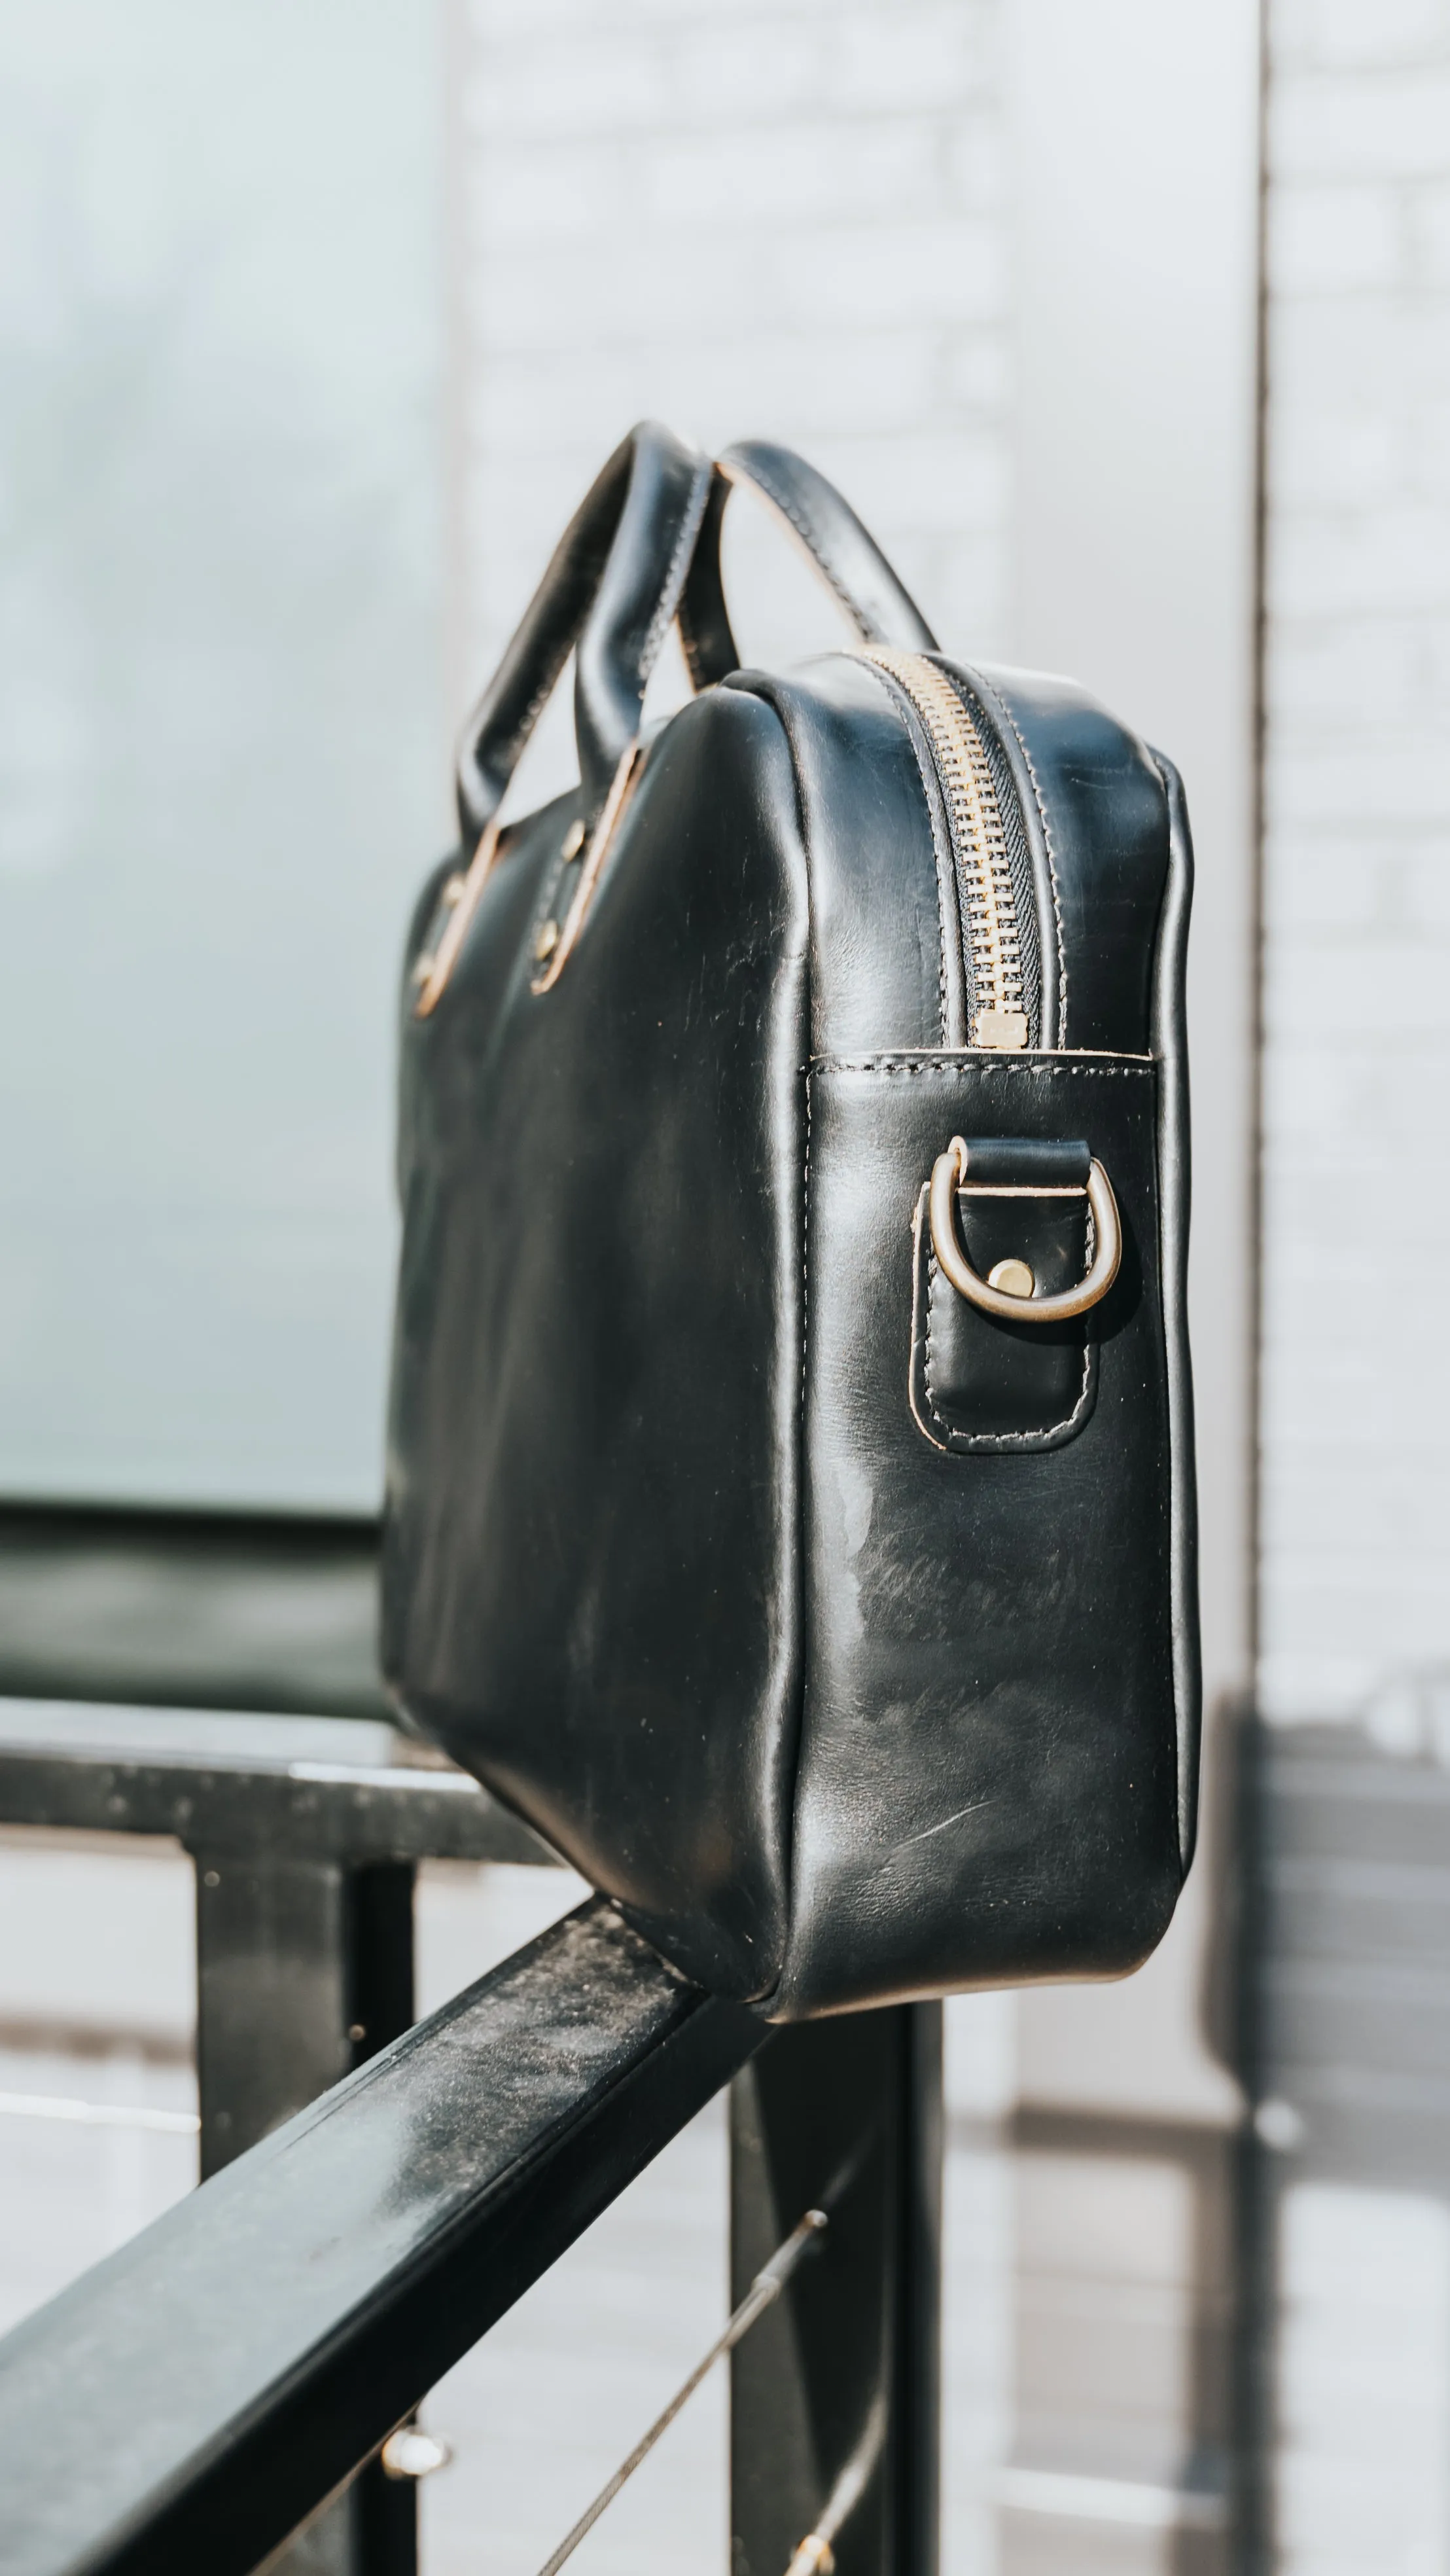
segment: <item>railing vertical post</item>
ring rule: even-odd
[[[197,1885],[198,2069],[202,2179],[220,2169],[409,2027],[413,2018],[413,1865],[394,1861],[358,1867],[285,1853],[198,1848],[193,1851]],[[277,2564],[277,2576],[416,2576],[416,2506],[413,2486],[388,2480],[372,2461],[343,2496],[314,2522]]]
[[[941,2110],[941,2007],[918,2003],[782,2029],[735,2081],[732,2098],[732,2298],[739,2300],[762,2261],[808,2205],[828,2205],[832,2225],[819,2255],[801,2265],[786,2294],[733,2355],[731,2415],[732,2576],[783,2576],[795,2549],[855,2497],[829,2540],[839,2576],[936,2576],[938,2511]]]

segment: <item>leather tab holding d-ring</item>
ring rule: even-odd
[[[1073,1193],[1084,1192],[1093,1223],[1094,1249],[1087,1270],[1076,1284],[1057,1292],[1042,1292],[1029,1274],[1025,1286],[991,1276],[983,1279],[963,1248],[957,1225],[957,1195],[985,1185],[971,1181],[971,1147],[958,1135],[934,1163],[929,1192],[929,1215],[933,1249],[938,1264],[959,1294],[984,1312],[1013,1324],[1046,1325],[1067,1321],[1087,1311],[1104,1297],[1116,1278],[1121,1255],[1121,1228],[1112,1187],[1102,1163],[1090,1158],[1085,1180],[1072,1185]],[[1051,1184],[1035,1183],[1013,1194],[1026,1196],[1055,1194]]]
[[[957,1137],[936,1164],[947,1167],[952,1252],[984,1293],[968,1299],[938,1255],[930,1185],[922,1189],[916,1213],[910,1403],[919,1428],[932,1445],[955,1454],[1021,1454],[1059,1447],[1082,1430],[1094,1410],[1099,1352],[1091,1308],[1062,1312],[1093,1267],[1099,1239],[1088,1193],[1094,1167],[1088,1143],[1083,1139]]]

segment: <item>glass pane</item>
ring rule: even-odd
[[[394,975],[408,901],[445,828],[439,573],[442,294],[439,81],[433,13],[406,0],[129,0],[0,0],[0,1489],[40,1494],[366,1508],[377,1496],[392,1239],[388,1160]]]

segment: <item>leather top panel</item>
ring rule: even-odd
[[[1168,867],[1169,824],[1165,783],[1148,747],[1071,681],[1016,670],[943,665],[958,668],[983,712],[996,721],[1008,752],[1027,775],[1029,825],[1040,831],[1048,855],[1059,930],[1060,977],[1057,1034],[1045,1042],[1070,1049],[1144,1051],[1151,1045],[1152,988],[1157,932]]]
[[[731,692],[748,690],[771,703],[785,728],[795,760],[810,878],[813,1053],[905,1046],[940,1047],[963,1040],[960,943],[951,855],[931,765],[879,673],[849,654],[831,654],[784,679],[758,671],[740,672],[728,685]]]
[[[869,665],[845,652],[823,657],[785,678],[746,670],[726,685],[767,698],[782,718],[796,763],[812,898],[812,1053],[819,1055],[914,1047],[959,1049],[967,1035],[962,921],[951,844],[929,748],[899,694]],[[1148,748],[1074,683],[1038,674],[967,666],[936,655],[937,665],[960,682],[976,720],[993,728],[1018,798],[1037,894],[1035,930],[1049,1015],[1042,1043],[1088,1050],[1149,1051],[1157,932],[1168,870],[1169,826],[1165,782]]]

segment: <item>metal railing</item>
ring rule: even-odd
[[[737,2302],[806,2208],[829,2211],[826,2236],[731,2357],[731,2544],[733,2576],[782,2576],[804,2537],[827,2523],[839,2576],[932,2576],[936,2564],[940,2147],[940,2007],[909,2006],[778,2031],[688,1985],[603,1900],[592,1899],[425,2021],[413,2025],[412,1886],[423,1857],[549,1863],[546,1847],[460,1774],[325,1763],[123,1757],[0,1747],[0,1822],[177,1837],[193,1858],[197,1888],[201,2188],[0,2342],[0,2568],[6,2576],[247,2575],[280,2549],[293,2576],[411,2576],[417,2565],[414,2489],[381,2473],[380,2447],[439,2378],[571,2244],[716,2091],[731,2082],[731,2300]]]

